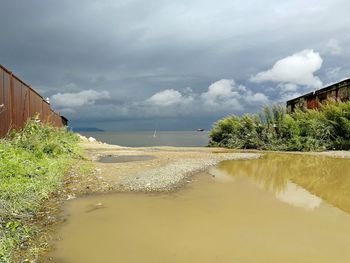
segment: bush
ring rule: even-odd
[[[74,133],[68,132],[63,128],[57,128],[41,123],[37,119],[29,121],[21,131],[10,135],[9,138],[0,140],[0,262],[13,262],[14,250],[20,246],[25,246],[29,239],[34,235],[35,229],[28,223],[42,207],[43,204],[49,197],[60,185],[62,179],[65,173],[72,163],[75,158],[79,158],[80,152],[78,145],[79,138]]]
[[[350,150],[350,102],[329,101],[320,108],[320,110],[310,110],[302,111],[298,109],[293,114],[287,114],[284,107],[280,105],[274,105],[270,107],[265,107],[259,115],[245,115],[241,117],[233,115],[222,119],[215,123],[210,133],[210,146],[219,146],[231,148],[244,149],[278,150],[299,151],[345,150]]]

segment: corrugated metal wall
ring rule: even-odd
[[[319,90],[314,91],[294,99],[287,101],[287,112],[293,112],[297,107],[303,110],[308,109],[319,109],[322,103],[330,99],[335,100],[344,101],[342,102],[350,101],[350,79],[346,79],[339,82],[326,87]]]
[[[64,120],[60,115],[52,110],[50,106],[39,94],[0,64],[0,137],[4,137],[12,129],[18,130],[22,128],[28,119],[34,117],[37,113],[42,121],[60,127],[64,126]]]

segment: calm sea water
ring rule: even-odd
[[[209,141],[208,132],[184,131],[161,131],[157,132],[155,139],[153,136],[153,131],[144,131],[142,132],[79,132],[83,135],[87,137],[93,137],[100,141],[110,144],[132,147],[159,146],[169,146],[190,147],[194,147],[207,146]]]

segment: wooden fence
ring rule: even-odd
[[[61,127],[67,124],[67,119],[55,112],[54,112],[49,103],[32,88],[0,64],[0,137],[3,137],[7,135],[10,130],[20,130],[29,118],[32,118],[38,114],[41,121],[47,123],[49,123],[57,127]]]

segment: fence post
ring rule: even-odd
[[[9,107],[10,115],[10,125],[8,129],[8,132],[12,129],[14,121],[14,91],[13,74],[11,70],[10,75],[10,103]]]
[[[31,103],[30,96],[31,98],[30,93],[30,89],[26,87],[26,91],[28,96],[27,97],[27,104],[28,102],[27,111],[27,118],[31,118],[30,113],[30,101]]]

